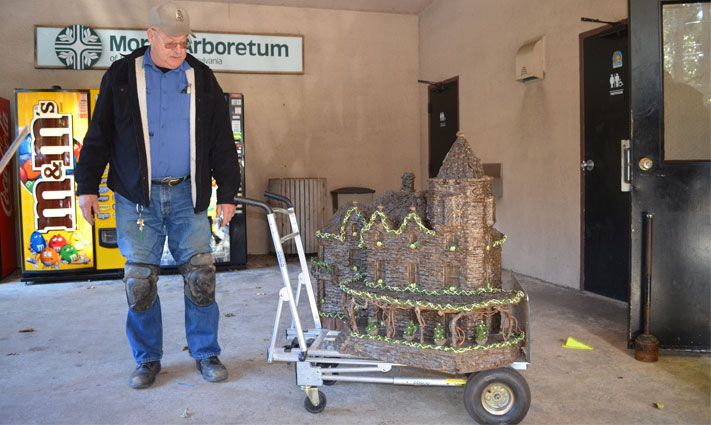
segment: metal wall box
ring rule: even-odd
[[[524,82],[540,80],[545,79],[545,37],[540,38],[525,44],[518,49],[515,62],[516,66],[516,80]]]

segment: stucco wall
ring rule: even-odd
[[[627,1],[621,0],[585,1],[540,0],[533,2],[506,0],[485,2],[466,0],[435,0],[420,16],[420,78],[435,82],[459,76],[460,127],[477,155],[486,163],[503,163],[503,197],[497,200],[497,228],[509,236],[503,250],[503,267],[566,286],[578,287],[580,268],[580,120],[578,34],[602,25],[580,22],[582,16],[612,21],[627,18]],[[545,35],[546,51],[546,75],[543,81],[522,83],[515,80],[515,55],[521,45]],[[427,171],[428,131],[426,117],[427,89],[420,89],[421,162],[419,176]]]
[[[417,188],[426,189],[427,143],[426,87],[416,84],[417,78],[436,81],[459,76],[461,127],[477,155],[485,162],[503,163],[504,197],[497,200],[497,228],[509,235],[503,251],[503,266],[526,274],[571,287],[578,287],[580,264],[579,78],[578,35],[599,25],[579,21],[582,16],[614,21],[628,16],[626,0],[514,1],[435,0],[419,17],[403,15],[181,1],[190,12],[195,30],[235,32],[304,34],[305,44],[305,75],[216,74],[224,90],[245,93],[247,195],[258,197],[266,188],[269,177],[326,177],[330,190],[346,186],[369,186],[379,192],[399,187],[402,172],[415,171]],[[34,70],[32,25],[65,25],[77,23],[98,27],[141,28],[147,25],[148,8],[157,1],[66,0],[58,8],[54,2],[35,0],[4,0],[0,23],[4,37],[0,47],[0,96],[12,99],[14,88],[45,88],[56,84],[67,88],[98,87],[103,71]],[[515,53],[522,44],[541,36],[546,36],[546,78],[542,82],[522,83],[514,80]],[[248,216],[249,253],[268,252],[266,223],[261,212],[251,211]]]
[[[216,73],[218,80],[225,91],[242,92],[245,96],[246,165],[247,196],[260,198],[270,177],[327,177],[329,190],[347,186],[373,187],[378,192],[399,187],[401,173],[416,171],[420,161],[418,101],[418,17],[405,15],[196,2],[179,2],[190,12],[193,30],[231,32],[300,34],[304,36],[305,73],[300,75],[241,74]],[[0,96],[13,100],[14,88],[48,88],[56,84],[66,88],[98,88],[103,71],[82,71],[34,69],[34,25],[57,25],[82,24],[94,27],[143,28],[148,24],[148,9],[158,1],[65,0],[60,3],[36,0],[4,0],[0,20],[4,40],[0,45]],[[248,213],[248,253],[267,253],[269,242],[266,221],[262,212],[255,210]]]

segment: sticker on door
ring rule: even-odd
[[[618,73],[611,73],[609,78],[610,90],[610,95],[618,95],[624,92],[623,88],[624,84],[621,78]]]

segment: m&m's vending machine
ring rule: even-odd
[[[108,177],[109,165],[107,165],[102,176],[98,192],[99,213],[95,215],[94,235],[95,247],[95,261],[97,271],[123,270],[126,260],[121,254],[118,246],[116,225],[114,192],[108,188],[107,181]],[[90,114],[93,116],[94,107],[99,93],[99,89],[90,89]]]
[[[93,242],[93,229],[83,218],[77,204],[75,192],[74,170],[89,123],[89,92],[85,90],[32,90],[16,89],[15,96],[17,135],[24,126],[29,126],[29,132],[19,147],[17,154],[20,239],[23,281],[47,281],[68,279],[84,273],[95,273],[95,256]]]

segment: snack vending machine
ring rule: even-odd
[[[17,267],[15,228],[13,169],[12,163],[8,163],[6,167],[0,174],[0,279],[14,271]],[[10,121],[10,102],[6,99],[0,97],[0,159],[6,154],[10,147],[12,139]]]
[[[96,258],[96,270],[114,270],[123,269],[126,259],[122,256],[118,247],[116,227],[114,192],[107,185],[109,166],[107,165],[102,176],[98,194],[99,212],[95,217],[94,235]],[[99,89],[90,89],[90,97],[91,115],[93,116],[94,108],[99,93]]]
[[[20,238],[23,280],[60,280],[62,275],[71,275],[95,271],[95,258],[92,228],[82,217],[76,201],[74,175],[75,166],[89,122],[89,92],[85,90],[25,90],[19,89],[15,91],[16,122],[18,131],[28,124],[29,133],[18,149],[17,155]]]
[[[212,235],[211,246],[215,266],[219,269],[235,268],[242,269],[246,267],[247,259],[246,214],[246,207],[241,204],[236,205],[235,213],[228,226],[222,226],[219,218],[216,217],[216,183],[213,179],[213,187],[211,201],[208,210],[208,216],[210,220]],[[244,97],[242,93],[225,93],[225,98],[228,106],[231,122],[234,141],[237,152],[241,179],[238,190],[238,196],[245,197],[245,167],[244,144]],[[168,267],[177,266],[170,252],[166,241],[161,262],[161,267]]]
[[[16,89],[17,130],[29,124],[30,132],[18,149],[17,158],[23,281],[55,281],[71,279],[76,276],[96,278],[115,278],[121,275],[125,261],[118,248],[115,221],[115,203],[113,191],[107,187],[108,165],[103,175],[99,189],[99,209],[93,229],[83,218],[76,202],[74,171],[99,90],[28,90]],[[213,257],[218,268],[246,268],[246,227],[245,206],[238,205],[234,217],[228,226],[224,226],[215,218],[216,200],[216,185],[213,180],[213,193],[208,212],[211,221]],[[225,95],[229,108],[235,145],[238,154],[241,178],[238,194],[244,197],[244,152],[243,97],[241,93],[230,93]],[[161,265],[169,268],[175,265],[166,242]]]

